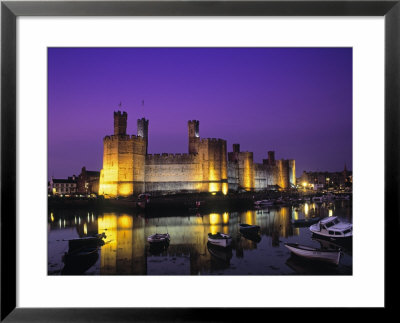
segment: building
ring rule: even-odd
[[[79,176],[78,174],[77,183],[77,192],[80,194],[98,194],[99,188],[100,171],[90,171],[86,170],[86,167],[83,167]]]
[[[48,190],[50,194],[55,195],[69,195],[76,194],[77,192],[77,179],[75,175],[71,176],[73,177],[69,177],[66,179],[55,179],[52,177],[49,183],[48,182],[49,186]]]
[[[233,152],[227,152],[227,144],[226,140],[215,138],[200,138],[199,120],[188,120],[188,154],[148,154],[148,135],[149,121],[143,118],[137,120],[137,135],[127,135],[126,130],[128,117],[126,112],[116,111],[114,115],[114,134],[103,138],[103,167],[100,174],[99,194],[106,197],[127,196],[147,192],[206,192],[227,194],[229,190],[244,190],[249,191],[262,190],[274,185],[278,185],[285,190],[295,184],[295,160],[275,160],[274,152],[269,152],[269,157],[261,164],[253,163],[253,152],[241,152],[239,144],[233,144]]]
[[[339,172],[309,172],[303,171],[302,175],[298,180],[299,184],[307,188],[315,188],[316,187],[320,189],[325,188],[340,188],[351,187],[352,183],[352,172],[347,170],[346,164],[343,171]]]

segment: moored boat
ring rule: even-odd
[[[217,232],[216,234],[208,233],[208,241],[212,244],[217,246],[226,247],[230,246],[232,241],[232,237],[229,235]]]
[[[72,239],[68,240],[69,250],[74,250],[79,249],[84,247],[89,248],[104,245],[103,237],[105,237],[105,235],[101,234],[103,235],[89,236],[81,238]]]
[[[338,265],[339,263],[341,253],[340,250],[336,250],[334,249],[330,250],[320,249],[302,245],[295,243],[284,243],[285,247],[289,249],[292,253],[298,256],[312,260],[322,261]]]
[[[170,242],[170,235],[167,233],[162,234],[156,233],[157,234],[150,235],[147,239],[147,240],[150,244],[151,245],[155,245],[166,244]]]
[[[296,219],[298,220],[292,219],[292,221],[291,221],[293,225],[298,227],[309,226],[312,224],[317,223],[320,219],[320,217],[315,217],[317,218],[312,218]]]
[[[207,248],[210,254],[215,258],[216,258],[221,261],[230,263],[229,262],[232,257],[232,248],[225,248],[214,245],[212,243],[208,242],[207,244]]]
[[[267,206],[272,206],[274,203],[274,201],[270,200],[258,200],[260,201],[255,201],[254,203],[255,205],[260,207]]]
[[[239,225],[240,231],[241,233],[245,233],[254,234],[258,233],[260,229],[260,226],[256,225],[251,225],[243,223],[240,223]]]
[[[323,201],[323,200],[322,196],[316,196],[312,198],[312,201],[316,203],[322,203]]]
[[[351,238],[353,232],[351,223],[345,223],[340,221],[338,217],[334,216],[332,217],[328,217],[321,220],[317,223],[312,225],[309,227],[310,231],[316,235],[326,237],[332,239],[340,239]]]

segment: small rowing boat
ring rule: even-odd
[[[232,237],[226,234],[220,233],[219,232],[215,234],[209,233],[208,234],[208,240],[211,244],[222,247],[229,247],[232,241]]]
[[[168,233],[162,234],[161,234],[155,233],[157,234],[150,235],[147,239],[147,241],[151,244],[149,245],[154,245],[165,244],[169,243],[170,239],[170,235]]]
[[[284,243],[285,247],[289,249],[292,253],[298,256],[312,260],[322,261],[338,265],[339,263],[341,253],[340,250],[329,249],[325,250],[326,249],[320,249],[306,246],[295,243]]]
[[[260,226],[256,225],[251,225],[243,223],[241,223],[239,224],[240,232],[243,233],[254,234],[259,232],[260,228]]]

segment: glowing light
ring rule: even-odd
[[[123,215],[118,218],[118,228],[121,229],[132,229],[133,225],[133,217],[128,215]]]
[[[211,194],[214,195],[216,194],[216,192],[220,191],[220,183],[218,183],[212,182],[214,183],[209,183],[209,192],[213,193]]]
[[[228,212],[224,212],[222,216],[223,222],[224,224],[228,224],[229,220],[229,216]]]
[[[222,191],[223,195],[227,195],[228,191],[228,183],[222,183]]]
[[[307,185],[307,184],[308,183],[304,182],[302,184],[305,189]]]
[[[52,212],[51,215],[51,222],[54,222],[54,217]]]
[[[252,225],[255,224],[254,213],[253,211],[247,211],[245,214],[245,223],[248,224]]]
[[[333,211],[331,208],[329,211],[329,217],[332,217],[333,215]]]
[[[308,203],[305,203],[304,208],[305,215],[307,216],[309,212],[309,207]]]
[[[85,236],[86,234],[87,236],[87,225],[88,224],[84,223],[84,227],[83,228]]]
[[[212,234],[215,234],[220,231],[220,227],[221,226],[217,225],[221,223],[220,214],[215,213],[211,213],[209,216],[210,226],[210,230]]]
[[[220,222],[220,214],[216,213],[211,213],[209,216],[210,220],[210,224],[213,225],[219,224]]]

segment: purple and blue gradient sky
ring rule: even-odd
[[[295,159],[297,177],[304,171],[342,171],[346,162],[347,169],[352,169],[352,48],[48,48],[48,177],[63,178],[79,173],[82,167],[98,171],[102,168],[103,136],[113,134],[113,112],[117,110],[128,111],[128,134],[136,134],[136,119],[143,117],[149,119],[149,153],[187,153],[188,147],[187,120],[196,119],[200,121],[200,137],[213,137],[227,140],[228,151],[232,151],[232,144],[240,143],[242,151],[254,151],[254,162],[262,162],[269,150],[275,150],[276,159]]]

